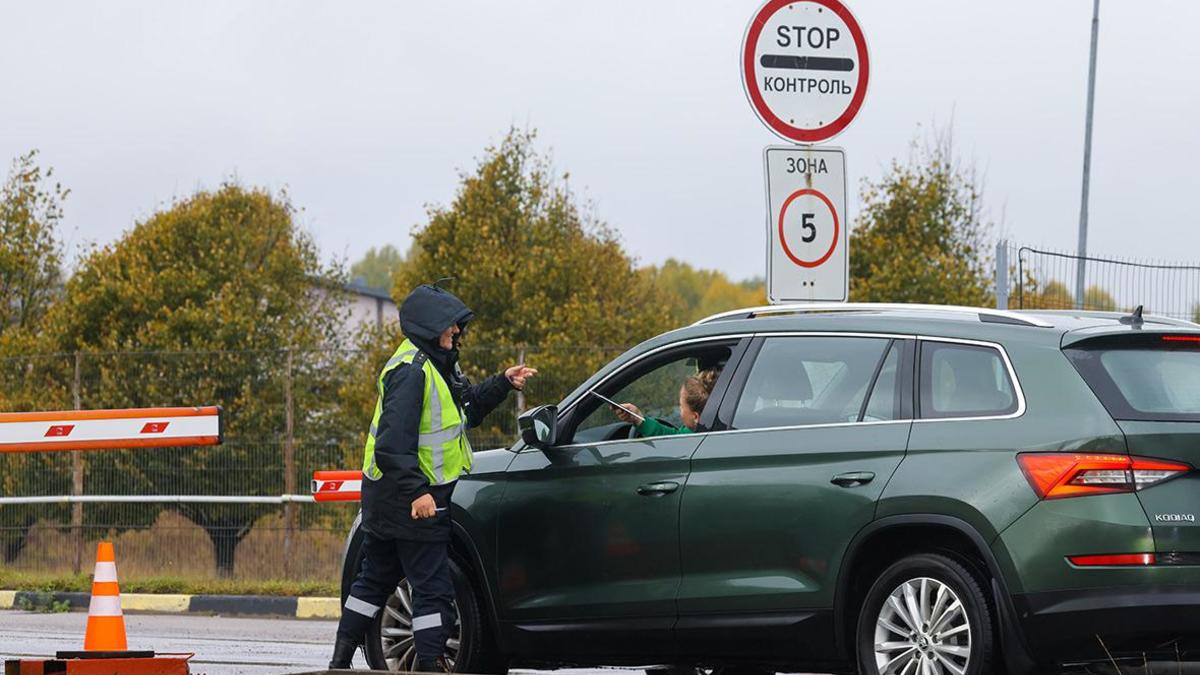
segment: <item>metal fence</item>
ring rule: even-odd
[[[1064,252],[1000,242],[995,253],[997,307],[1020,309],[1078,309],[1108,311],[1129,311],[1142,304],[1147,313],[1194,321],[1200,316],[1200,266],[1184,263],[1112,257],[1079,256]]]
[[[18,411],[214,404],[224,406],[224,444],[207,447],[128,449],[66,453],[0,454],[0,568],[48,575],[88,573],[93,542],[108,537],[116,542],[122,579],[158,577],[335,580],[345,533],[357,510],[354,504],[304,502],[313,470],[360,467],[365,430],[374,407],[376,373],[391,351],[383,344],[379,351],[132,352],[40,354],[0,359],[0,411]],[[624,348],[598,346],[508,347],[467,345],[463,363],[475,378],[520,361],[540,369],[522,394],[512,396],[469,436],[476,450],[510,445],[516,434],[516,416],[532,405],[556,401]]]

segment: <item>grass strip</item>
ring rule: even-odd
[[[120,579],[121,592],[134,593],[169,594],[256,595],[294,597],[336,597],[341,593],[338,584],[332,581],[250,580],[222,579],[195,579],[165,576],[128,579]],[[0,569],[0,589],[19,591],[58,592],[91,592],[91,575],[48,575]]]

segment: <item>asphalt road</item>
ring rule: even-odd
[[[127,615],[125,619],[130,649],[152,649],[158,652],[191,652],[195,654],[191,662],[193,673],[208,675],[291,673],[322,668],[328,663],[336,622],[330,621],[214,617],[184,615]],[[50,614],[0,610],[0,654],[5,658],[41,656],[52,656],[57,650],[78,650],[82,648],[87,616],[84,612]],[[355,663],[356,667],[365,668],[365,664]]]
[[[125,614],[129,649],[152,649],[158,652],[190,652],[196,655],[190,660],[192,673],[200,675],[267,674],[294,673],[322,669],[327,665],[336,628],[335,621],[240,618],[185,615],[139,615]],[[87,617],[85,612],[51,614],[0,610],[0,658],[51,657],[57,650],[81,650]],[[572,670],[558,671],[557,675],[583,675],[601,672],[605,675],[641,675],[642,671],[605,670],[601,671]],[[359,654],[354,664],[356,668],[366,668]],[[512,671],[527,674],[533,671]]]

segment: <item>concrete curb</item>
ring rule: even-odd
[[[283,617],[309,619],[336,619],[340,617],[341,604],[339,598],[262,596],[250,595],[209,595],[121,593],[122,611],[167,614],[185,613]],[[78,592],[45,592],[0,590],[0,609],[47,608],[56,603],[67,603],[71,610],[87,610],[90,603],[90,594]]]

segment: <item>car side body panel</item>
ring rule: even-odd
[[[998,419],[920,419],[914,422],[907,454],[878,503],[878,518],[915,513],[941,514],[966,521],[991,545],[999,534],[1039,501],[1016,462],[1016,453],[1045,451],[1124,452],[1124,439],[1119,429],[1052,341],[1015,340],[998,343],[1007,353],[1026,402],[1022,414]],[[1001,570],[1011,591],[1021,593],[1027,580],[1010,568]]]

